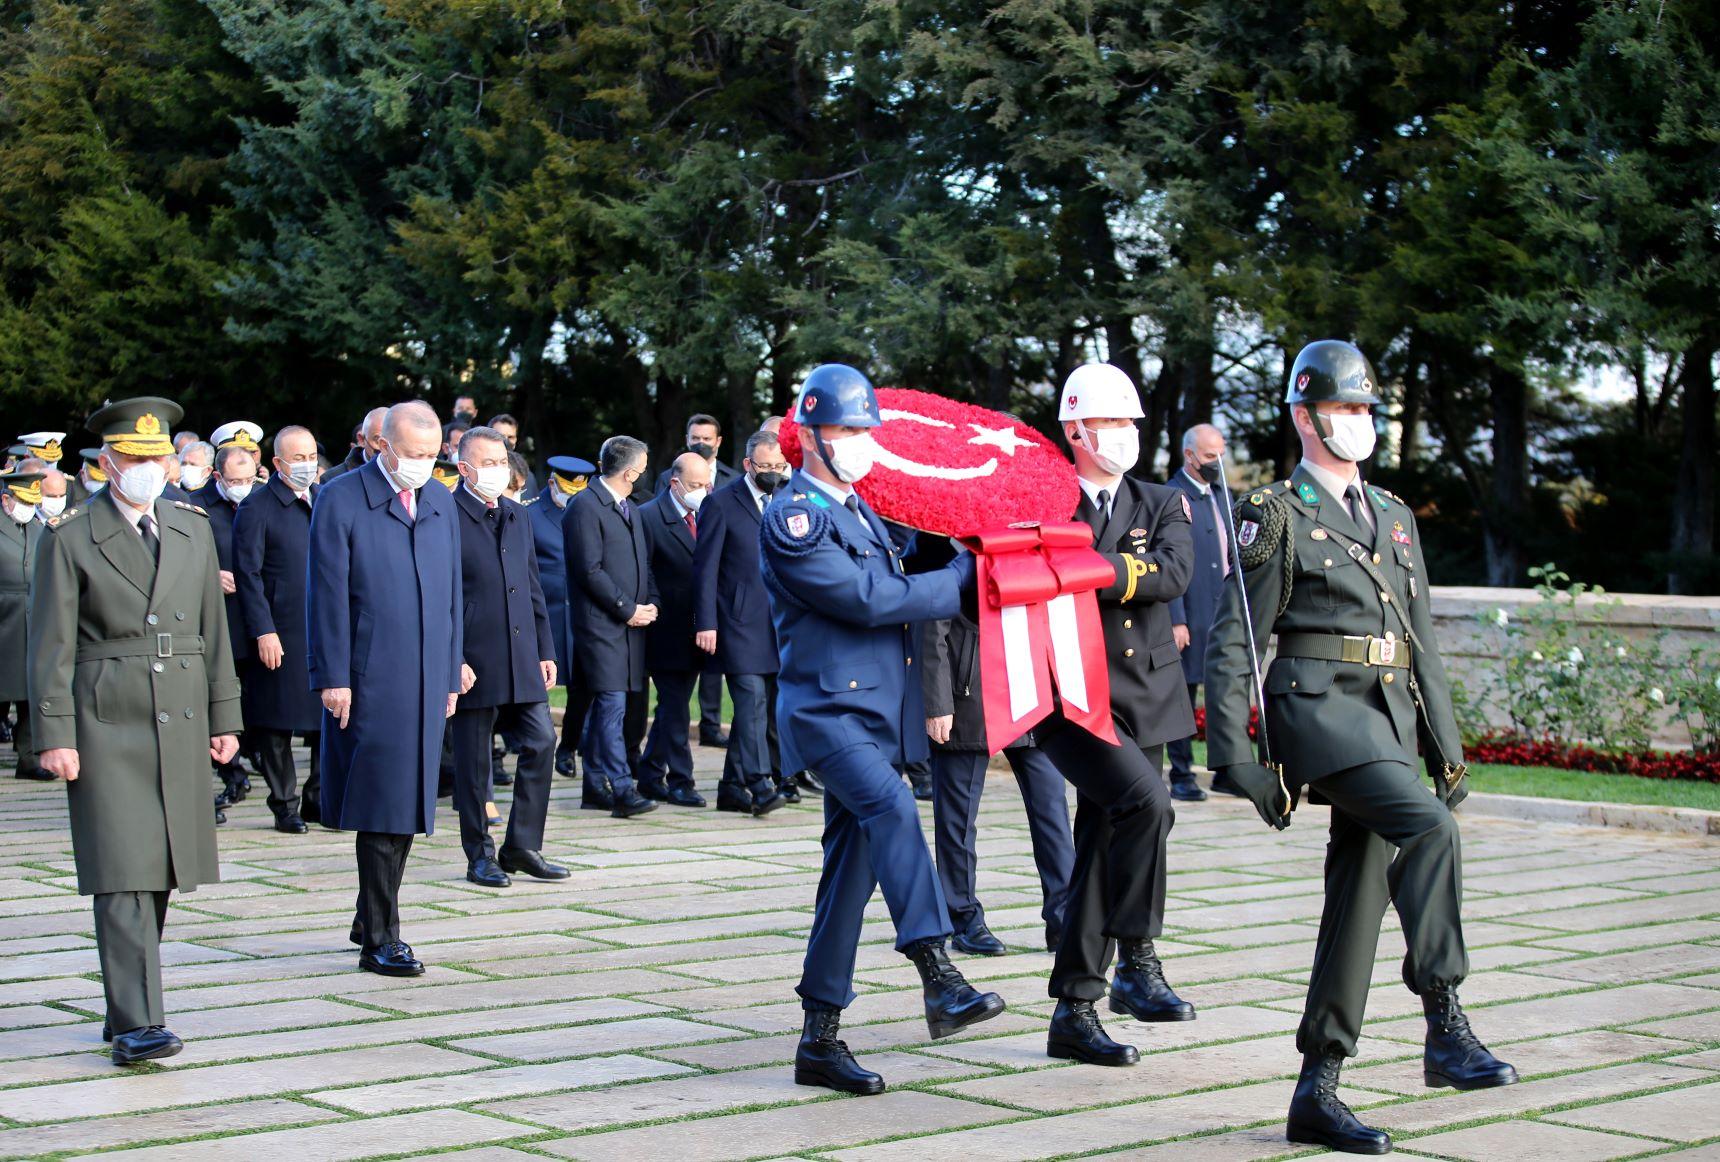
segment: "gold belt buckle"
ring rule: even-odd
[[[1370,635],[1367,639],[1367,664],[1374,666],[1388,666],[1394,664],[1396,659],[1398,643],[1395,639],[1380,639]]]

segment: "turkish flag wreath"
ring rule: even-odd
[[[909,389],[879,389],[881,424],[873,433],[879,447],[873,470],[855,487],[882,518],[924,532],[952,537],[977,555],[980,602],[980,657],[988,747],[995,754],[1052,713],[1054,683],[1066,718],[1113,745],[1119,744],[1111,720],[1108,670],[1095,592],[1114,580],[1114,568],[1091,547],[1091,531],[1085,523],[1067,519],[1079,501],[1075,468],[1051,441],[1006,414]],[[780,431],[783,452],[796,468],[802,461],[798,430],[791,412]]]

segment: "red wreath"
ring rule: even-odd
[[[1074,466],[1049,439],[1008,415],[922,391],[888,388],[877,391],[883,422],[873,433],[883,453],[872,471],[856,487],[865,500],[884,519],[922,531],[962,537],[1020,522],[1058,522],[1070,520],[1080,497]],[[792,466],[801,467],[802,453],[792,410],[779,431],[783,450]]]

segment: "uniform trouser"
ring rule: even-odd
[[[698,697],[700,709],[699,725],[702,739],[715,738],[722,728],[721,707],[722,697],[723,675],[713,668],[707,668],[698,674]]]
[[[1058,716],[1034,732],[1040,746],[1066,780],[1077,788],[1077,809],[1074,827],[1075,861],[1062,938],[1047,989],[1053,998],[1095,1000],[1105,997],[1115,940],[1154,939],[1162,932],[1166,884],[1166,846],[1175,815],[1161,772],[1163,746],[1140,748],[1120,722],[1115,724],[1121,746],[1111,746]]]
[[[946,907],[920,825],[915,800],[898,772],[875,744],[847,747],[815,765],[825,784],[824,860],[802,979],[797,989],[805,1005],[845,1008],[853,999],[852,979],[864,910],[875,886],[881,888],[897,932],[895,946],[899,951],[925,939],[945,939],[951,934]]]
[[[38,768],[38,757],[33,750],[29,703],[21,701],[13,704],[17,711],[17,721],[13,728],[13,745],[17,757],[16,771],[21,774]],[[0,704],[0,714],[5,713],[5,707]]]
[[[297,786],[296,764],[292,751],[293,732],[255,727],[248,732],[256,748],[262,775],[268,787],[267,803],[277,817],[300,811],[301,799],[317,800],[320,794],[320,764],[318,732],[305,732],[304,736],[309,749],[309,774],[301,794]]]
[[[97,894],[92,897],[94,924],[110,1031],[116,1035],[147,1026],[165,1024],[159,950],[169,899],[169,891],[133,891]]]
[[[1296,1040],[1303,1053],[1335,1051],[1355,1056],[1384,912],[1389,902],[1396,905],[1407,947],[1401,975],[1412,992],[1424,994],[1436,986],[1459,984],[1469,972],[1461,926],[1461,856],[1459,826],[1447,807],[1430,794],[1409,764],[1383,761],[1347,769],[1317,780],[1311,787],[1331,804],[1330,835],[1325,870],[1326,896],[1304,1015]]]
[[[1196,782],[1195,777],[1192,771],[1193,751],[1193,735],[1185,738],[1168,742],[1166,748],[1170,769],[1170,780],[1173,785]],[[1200,687],[1200,683],[1187,683],[1187,690],[1191,706],[1195,705]]]
[[[602,781],[607,778],[616,796],[624,796],[634,790],[634,783],[625,735],[629,693],[625,691],[601,691],[592,693],[582,744],[582,754],[586,795],[594,797],[600,794]]]
[[[399,940],[399,893],[406,863],[415,835],[359,831],[356,836],[356,857],[358,880],[356,919],[362,933],[364,950],[373,951]]]
[[[975,893],[977,861],[977,816],[989,758],[982,752],[934,750],[931,761],[936,868],[954,929],[961,932],[984,923],[984,910]],[[1037,747],[1023,746],[1004,751],[1021,791],[1026,810],[1034,858],[1042,886],[1042,915],[1048,931],[1061,932],[1074,860],[1064,780],[1050,760]]]
[[[492,799],[491,737],[500,723],[517,742],[519,753],[508,825],[503,845],[508,851],[537,851],[541,849],[553,774],[555,735],[545,702],[535,702],[457,710],[450,724],[455,763],[454,802],[459,819],[462,847],[468,862],[495,855],[495,845],[487,826],[486,806]]]
[[[721,778],[723,782],[738,786],[749,786],[777,772],[773,763],[769,737],[771,722],[770,705],[773,676],[736,674],[728,677],[733,707],[733,724]]]
[[[655,672],[651,675],[657,691],[656,711],[650,727],[639,769],[639,780],[690,791],[694,790],[693,765],[690,743],[690,701],[695,680],[700,678],[696,670]]]

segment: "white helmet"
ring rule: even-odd
[[[1089,363],[1078,367],[1068,376],[1061,395],[1058,418],[1059,423],[1096,418],[1142,418],[1144,414],[1137,391],[1127,374],[1117,367],[1104,363]]]

